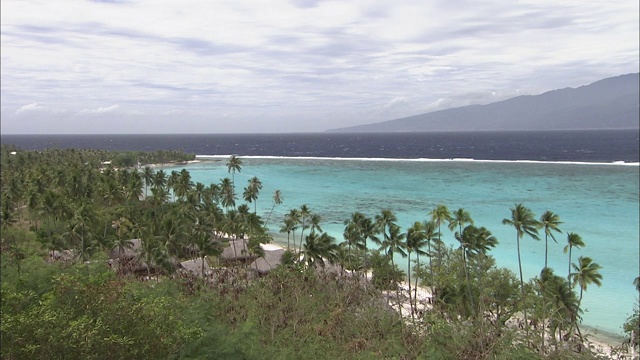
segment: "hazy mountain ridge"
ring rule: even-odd
[[[473,105],[443,110],[377,123],[330,130],[330,132],[391,132],[414,131],[472,131],[495,130],[560,130],[599,129],[639,129],[640,75],[637,73],[608,78],[576,88],[567,88],[549,91],[539,95],[526,95],[484,105]]]

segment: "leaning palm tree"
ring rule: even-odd
[[[275,190],[273,197],[273,204],[269,214],[266,221],[265,222],[265,227],[266,227],[274,210],[276,206],[281,204],[282,203],[284,199],[283,198],[280,190]]]
[[[571,258],[572,250],[575,246],[575,248],[580,248],[585,246],[585,244],[579,234],[573,233],[569,233],[567,237],[567,245],[563,248],[564,253],[569,253],[569,268],[567,278],[567,280],[570,280],[571,268]]]
[[[528,337],[528,321],[525,303],[524,285],[522,271],[520,247],[520,240],[525,234],[536,240],[539,240],[538,232],[539,222],[535,218],[534,213],[521,203],[515,205],[515,207],[511,209],[511,219],[506,218],[501,222],[505,225],[509,225],[514,227],[516,231],[517,251],[519,267],[519,272],[521,288],[521,295],[523,304],[524,318],[526,326],[527,335]]]
[[[599,271],[602,267],[596,263],[589,257],[584,257],[580,256],[578,260],[578,265],[572,264],[573,268],[575,272],[570,274],[570,279],[572,279],[572,286],[579,285],[580,291],[578,306],[580,306],[583,295],[583,291],[586,291],[589,284],[594,284],[600,287],[601,285],[602,276]]]
[[[554,236],[553,231],[560,233],[562,233],[558,226],[562,223],[558,215],[550,211],[545,211],[547,212],[543,213],[540,219],[540,223],[544,230],[545,236],[545,258],[544,267],[547,268],[548,266],[548,237],[551,237],[553,241],[557,243],[557,241]]]

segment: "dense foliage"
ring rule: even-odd
[[[31,358],[223,358],[227,359],[352,358],[591,358],[595,355],[584,347],[580,326],[581,300],[589,284],[601,284],[600,266],[589,257],[571,258],[571,249],[585,245],[577,234],[567,234],[568,258],[573,270],[562,277],[544,265],[539,276],[526,282],[508,270],[497,267],[489,252],[499,243],[486,228],[476,225],[464,208],[451,213],[443,204],[430,212],[430,218],[403,231],[390,210],[382,210],[372,218],[357,212],[345,221],[344,241],[340,243],[321,229],[321,217],[305,205],[290,210],[284,219],[263,219],[256,213],[262,182],[254,176],[242,191],[236,190],[235,173],[242,171],[242,159],[232,156],[226,166],[232,176],[216,184],[193,183],[187,170],[166,172],[146,166],[138,169],[131,166],[194,159],[183,152],[123,153],[71,149],[30,152],[3,145],[1,154],[2,278],[2,357],[8,359]],[[281,266],[260,278],[243,261],[217,266],[204,278],[177,271],[178,261],[195,258],[202,260],[202,270],[217,262],[228,237],[249,237],[246,252],[251,260],[263,254],[259,244],[271,241],[266,224],[278,222],[289,241]],[[503,223],[514,228],[515,239],[557,236],[561,232],[559,216],[548,211],[538,221],[526,207],[518,203]],[[418,302],[416,288],[421,285],[433,293],[430,304]],[[447,226],[460,246],[445,247],[442,228]],[[267,206],[272,210],[284,201],[278,190]],[[141,241],[132,260],[124,255],[135,247],[131,239]],[[406,257],[406,275],[394,261]],[[628,328],[637,327],[637,311]],[[407,275],[408,294],[400,285]],[[67,261],[43,262],[43,258]],[[238,204],[238,193],[246,203]]]

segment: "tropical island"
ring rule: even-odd
[[[2,277],[2,358],[223,358],[227,359],[282,358],[467,358],[620,358],[637,353],[639,317],[638,307],[624,325],[628,338],[626,343],[599,345],[580,329],[581,299],[603,280],[598,263],[591,257],[572,258],[572,249],[586,246],[578,233],[561,233],[562,220],[550,210],[536,217],[524,204],[515,204],[504,224],[513,228],[514,242],[528,237],[566,242],[568,269],[552,269],[541,263],[539,276],[529,280],[497,266],[490,252],[499,242],[462,208],[451,212],[444,204],[430,210],[430,219],[417,221],[405,231],[398,226],[393,212],[385,209],[363,209],[344,221],[344,239],[337,239],[322,231],[322,216],[303,204],[295,204],[283,219],[272,218],[273,209],[286,203],[286,188],[271,195],[269,216],[262,218],[256,209],[263,181],[253,176],[243,189],[235,181],[235,173],[244,170],[241,158],[233,156],[226,163],[230,176],[217,184],[193,183],[188,170],[166,172],[149,165],[192,162],[196,156],[177,151],[118,153],[79,149],[26,151],[2,143],[1,155]],[[287,245],[279,248],[271,243],[273,230],[287,235]],[[460,246],[447,248],[441,238],[454,237]],[[398,258],[406,262],[406,274],[399,265]],[[635,278],[635,287],[640,292],[640,280]],[[376,210],[374,218],[363,214]]]

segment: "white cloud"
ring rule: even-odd
[[[245,120],[229,124],[225,131],[255,131],[247,124],[260,122],[260,129],[288,129],[293,119],[322,119],[323,126],[330,128],[409,115],[444,106],[503,98],[501,94],[534,94],[563,87],[583,85],[610,76],[639,71],[639,3],[634,1],[582,2],[497,1],[452,3],[443,1],[401,0],[373,6],[367,0],[329,1],[280,1],[206,2],[187,0],[180,2],[142,0],[134,2],[114,1],[75,1],[71,7],[64,1],[3,0],[1,13],[2,35],[1,49],[2,105],[19,110],[9,116],[24,114],[30,108],[21,109],[24,103],[46,104],[48,109],[65,109],[79,117],[106,114],[134,115],[150,129],[157,118],[173,110],[179,115],[185,132],[199,132],[206,128],[200,119],[214,114],[233,114],[232,118]],[[296,131],[304,131],[303,122],[296,124]]]
[[[106,107],[99,107],[96,109],[85,109],[81,110],[76,114],[103,114],[115,112],[119,110],[120,106],[116,104]]]
[[[30,112],[41,110],[43,109],[43,106],[42,106],[37,103],[30,103],[32,104],[25,105],[16,110],[15,114],[17,115],[25,113]]]

